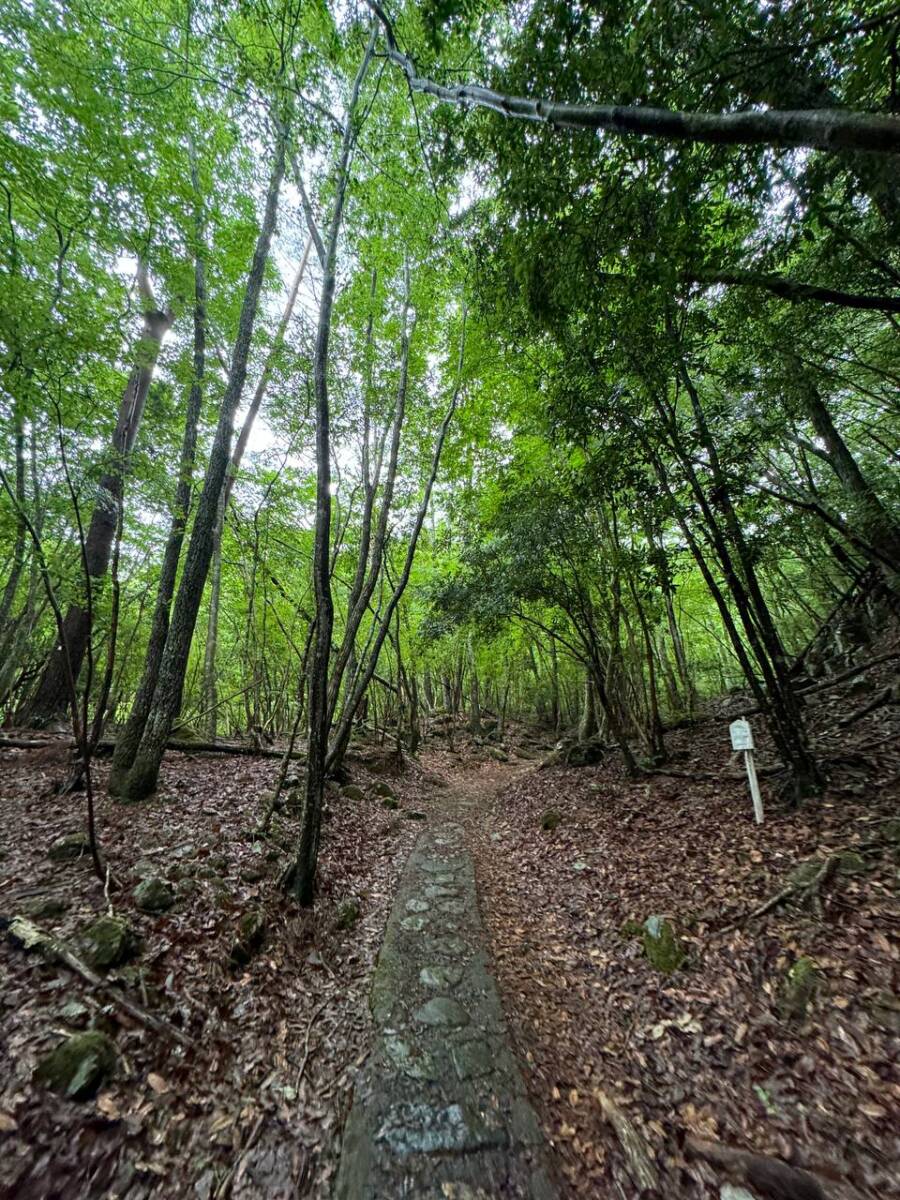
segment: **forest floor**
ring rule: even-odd
[[[0,1197],[244,1197],[330,1196],[354,1081],[372,1046],[369,985],[400,874],[417,836],[451,793],[469,799],[466,832],[503,1007],[528,1090],[552,1151],[563,1197],[638,1196],[634,1159],[609,1116],[609,1101],[630,1124],[665,1197],[717,1197],[724,1181],[747,1183],[743,1166],[729,1173],[691,1157],[691,1137],[755,1151],[813,1171],[833,1199],[899,1196],[897,1035],[900,1031],[896,819],[900,782],[900,712],[885,706],[845,730],[838,723],[891,679],[892,663],[865,678],[816,696],[815,734],[831,770],[827,794],[797,812],[782,806],[765,776],[766,823],[757,828],[721,715],[669,735],[670,773],[625,779],[614,753],[596,768],[538,768],[534,741],[505,763],[461,736],[452,750],[432,737],[420,760],[388,779],[401,807],[388,809],[376,790],[389,760],[350,763],[363,798],[332,795],[324,831],[320,900],[314,913],[297,914],[274,884],[289,856],[296,818],[282,812],[265,844],[250,836],[279,765],[272,760],[169,754],[157,798],[134,809],[107,802],[99,764],[99,821],[104,848],[123,886],[108,899],[144,941],[138,958],[108,976],[125,992],[194,1041],[190,1050],[122,1012],[73,973],[1,940]],[[65,774],[65,751],[3,750],[0,819],[7,834],[0,856],[0,913],[4,918],[54,898],[60,911],[33,920],[77,949],[86,924],[108,910],[103,889],[84,862],[58,863],[47,858],[53,840],[82,828],[83,796],[57,797],[51,785]],[[32,1078],[35,1064],[65,1035],[89,1023],[112,1034],[118,1047],[118,1069],[91,1100],[56,1097]],[[654,969],[626,924],[654,915],[671,920],[688,957],[668,976]],[[804,1015],[787,1017],[782,995],[788,969],[802,956],[815,962],[817,989]],[[131,888],[150,868],[171,885],[177,902],[163,915],[138,910]],[[833,866],[816,887],[749,918],[807,860]],[[268,925],[264,948],[241,967],[228,959],[242,917],[258,911]],[[551,808],[560,816],[555,830],[541,827]],[[757,1185],[750,1195],[785,1195]]]

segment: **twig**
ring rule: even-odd
[[[228,1195],[235,1180],[246,1158],[257,1142],[265,1119],[265,1114],[260,1114],[256,1121],[244,1147],[234,1162],[223,1180],[214,1193],[215,1200],[223,1200]]]
[[[317,1018],[326,1007],[330,1001],[327,999],[313,1011],[307,1025],[304,1048],[304,1054],[297,1075],[295,1083],[295,1090],[298,1090],[307,1065],[310,1057],[310,1038],[312,1028]]]
[[[624,1150],[628,1164],[629,1171],[640,1189],[658,1189],[660,1183],[658,1171],[650,1155],[648,1146],[640,1133],[619,1107],[602,1089],[596,1088],[593,1093],[608,1121],[612,1126]]]
[[[46,934],[37,926],[23,916],[15,916],[8,927],[8,936],[26,950],[36,949],[48,963],[60,961],[95,989],[102,992],[114,1006],[125,1012],[140,1023],[172,1039],[185,1048],[193,1048],[194,1042],[168,1022],[148,1012],[122,994],[110,984],[95,973],[60,941]]]

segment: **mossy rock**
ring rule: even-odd
[[[488,756],[496,761],[504,763],[509,761],[509,756],[505,751],[498,747],[486,747],[486,753]]]
[[[627,919],[623,924],[620,931],[622,936],[626,938],[643,937],[645,930],[644,923],[632,919]]]
[[[126,921],[113,916],[101,916],[85,929],[80,940],[84,958],[95,969],[104,970],[123,964],[133,957],[138,948],[138,940]]]
[[[55,862],[69,862],[90,858],[90,841],[87,835],[83,833],[74,833],[57,838],[50,846],[48,850],[48,857]]]
[[[173,741],[194,743],[203,742],[204,739],[196,728],[189,724],[180,724],[173,727],[171,735]]]
[[[788,883],[797,888],[807,887],[818,876],[822,869],[823,864],[821,860],[814,858],[799,863],[788,875]]]
[[[866,872],[868,865],[864,857],[859,853],[853,850],[846,850],[839,853],[837,857],[837,870],[840,875],[859,875]]]
[[[337,911],[335,924],[337,929],[348,929],[354,925],[360,917],[361,913],[360,907],[357,901],[353,900],[349,900],[341,903]]]
[[[886,841],[894,845],[900,845],[900,818],[889,818],[882,826],[882,834]]]
[[[545,831],[552,831],[556,830],[563,820],[562,816],[556,809],[547,809],[544,813],[541,819],[541,828]]]
[[[59,1092],[72,1099],[88,1099],[95,1095],[99,1088],[114,1072],[117,1060],[115,1045],[107,1035],[97,1030],[89,1030],[69,1037],[39,1061],[33,1077],[53,1090]]]
[[[783,1019],[790,1020],[803,1020],[818,990],[820,982],[819,971],[812,959],[802,955],[789,969],[781,987],[778,1003],[778,1010]]]
[[[678,969],[685,960],[686,954],[672,924],[660,916],[650,916],[644,923],[642,929],[643,947],[645,955],[653,967],[666,974],[671,973]]]
[[[22,913],[32,918],[52,918],[60,916],[68,909],[68,902],[61,897],[46,895],[24,900],[20,906]]]
[[[353,784],[347,784],[341,788],[341,795],[343,798],[355,801],[361,801],[365,799],[365,793],[363,789],[357,785]]]
[[[238,928],[238,937],[231,949],[229,957],[233,965],[246,965],[251,959],[262,947],[265,941],[267,930],[265,919],[262,913],[258,910],[251,910],[241,917]]]
[[[389,810],[397,810],[399,807],[399,803],[395,797],[391,796],[385,796],[382,800],[382,807]]]
[[[415,810],[404,810],[402,814],[405,819],[417,821],[425,821],[427,818],[427,814],[421,811]]]
[[[394,790],[389,784],[382,780],[375,783],[374,791],[377,796],[389,799],[396,799],[396,795]]]
[[[140,910],[149,913],[160,913],[168,910],[175,902],[175,896],[168,884],[159,877],[150,877],[143,880],[134,888],[132,895],[136,905]]]

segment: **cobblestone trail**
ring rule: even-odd
[[[335,1200],[498,1200],[502,1197],[555,1200],[556,1193],[545,1163],[542,1136],[509,1045],[498,994],[491,975],[477,902],[473,863],[465,845],[463,827],[450,817],[434,816],[432,827],[420,836],[401,878],[374,979],[371,1000],[376,1035],[374,1049],[357,1088],[346,1127]]]

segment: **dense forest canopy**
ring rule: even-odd
[[[526,2],[326,5],[323,0],[36,1],[0,9],[0,297],[0,587],[0,703],[8,725],[43,726],[71,717],[91,805],[90,758],[106,738],[115,741],[110,788],[124,800],[141,801],[156,788],[164,748],[172,739],[281,738],[307,757],[297,860],[284,881],[303,903],[312,900],[324,781],[339,771],[355,729],[382,729],[413,754],[436,716],[464,712],[473,731],[514,718],[538,722],[582,751],[617,745],[632,772],[663,763],[667,729],[728,688],[744,689],[765,720],[794,798],[815,795],[823,780],[797,688],[816,672],[817,632],[836,609],[845,647],[866,637],[866,615],[896,607],[900,574],[900,357],[898,9],[890,3]]]

